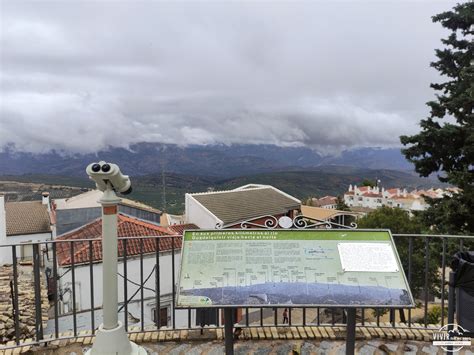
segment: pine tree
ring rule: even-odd
[[[408,146],[402,151],[408,160],[414,163],[416,171],[423,177],[436,172],[440,181],[449,183],[460,188],[460,193],[453,196],[431,201],[431,206],[428,212],[436,224],[438,231],[448,233],[474,233],[474,117],[473,113],[474,101],[474,46],[472,40],[474,32],[474,1],[456,5],[452,10],[433,16],[433,21],[452,31],[448,37],[441,40],[446,48],[436,50],[437,61],[430,64],[447,80],[440,83],[434,83],[430,86],[437,91],[436,99],[427,103],[430,108],[430,116],[420,121],[421,130],[417,135],[400,137],[402,144]]]

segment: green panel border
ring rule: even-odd
[[[290,240],[294,239],[303,240],[329,240],[352,241],[389,241],[394,251],[398,265],[411,301],[411,305],[346,305],[340,304],[336,305],[318,304],[293,304],[292,308],[310,308],[314,307],[329,308],[377,308],[404,309],[415,308],[415,302],[410,288],[395,244],[390,230],[386,229],[338,229],[334,230],[314,229],[309,230],[299,229],[250,229],[224,229],[220,230],[214,229],[184,230],[183,239],[177,289],[175,300],[175,308],[180,309],[215,308],[277,308],[288,307],[288,304],[254,305],[212,305],[180,306],[178,301],[180,293],[181,272],[183,263],[183,256],[186,242],[196,240],[246,240],[241,237],[247,232],[261,232],[261,238],[250,238],[247,240]],[[226,234],[228,235],[214,236],[210,234],[219,234]],[[299,234],[297,238],[293,237],[295,233]]]

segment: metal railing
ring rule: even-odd
[[[10,254],[13,264],[7,268],[10,276],[9,291],[11,306],[11,314],[6,315],[12,319],[14,331],[9,333],[9,338],[4,337],[0,349],[10,348],[5,343],[11,339],[18,345],[22,339],[31,338],[38,344],[61,338],[80,336],[80,331],[85,330],[95,331],[101,322],[100,257],[101,239],[78,239],[74,240],[52,240],[12,245],[0,245],[0,255]],[[181,236],[119,238],[119,281],[119,291],[122,295],[118,311],[128,332],[137,332],[160,328],[183,329],[223,326],[222,309],[213,310],[193,309],[175,309],[175,287],[177,280],[177,267],[180,257]],[[358,325],[388,327],[427,328],[432,321],[433,304],[440,307],[439,324],[445,325],[447,301],[447,279],[450,256],[457,250],[474,249],[474,236],[393,234],[403,264],[409,284],[419,305],[416,309],[401,308],[396,310],[357,308]],[[236,317],[241,326],[345,325],[346,315],[343,309],[335,307],[288,307],[288,322],[283,323],[282,308],[258,308],[243,308]],[[34,301],[32,299],[34,331],[28,331],[18,303],[25,302],[21,283],[20,272],[28,274],[33,286]],[[45,297],[49,300],[46,315],[44,311]],[[31,258],[28,253],[17,253],[31,247]],[[43,320],[48,314],[49,321]]]

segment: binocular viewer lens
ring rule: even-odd
[[[106,173],[110,171],[111,170],[111,166],[110,165],[106,163],[101,166],[101,165],[97,163],[92,165],[91,170],[94,172],[99,172],[101,170]]]

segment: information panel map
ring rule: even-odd
[[[248,306],[303,306],[307,305],[322,306],[413,306],[413,300],[389,231],[338,230],[201,230],[199,231],[186,231],[184,235],[179,284],[177,295],[177,307]]]

